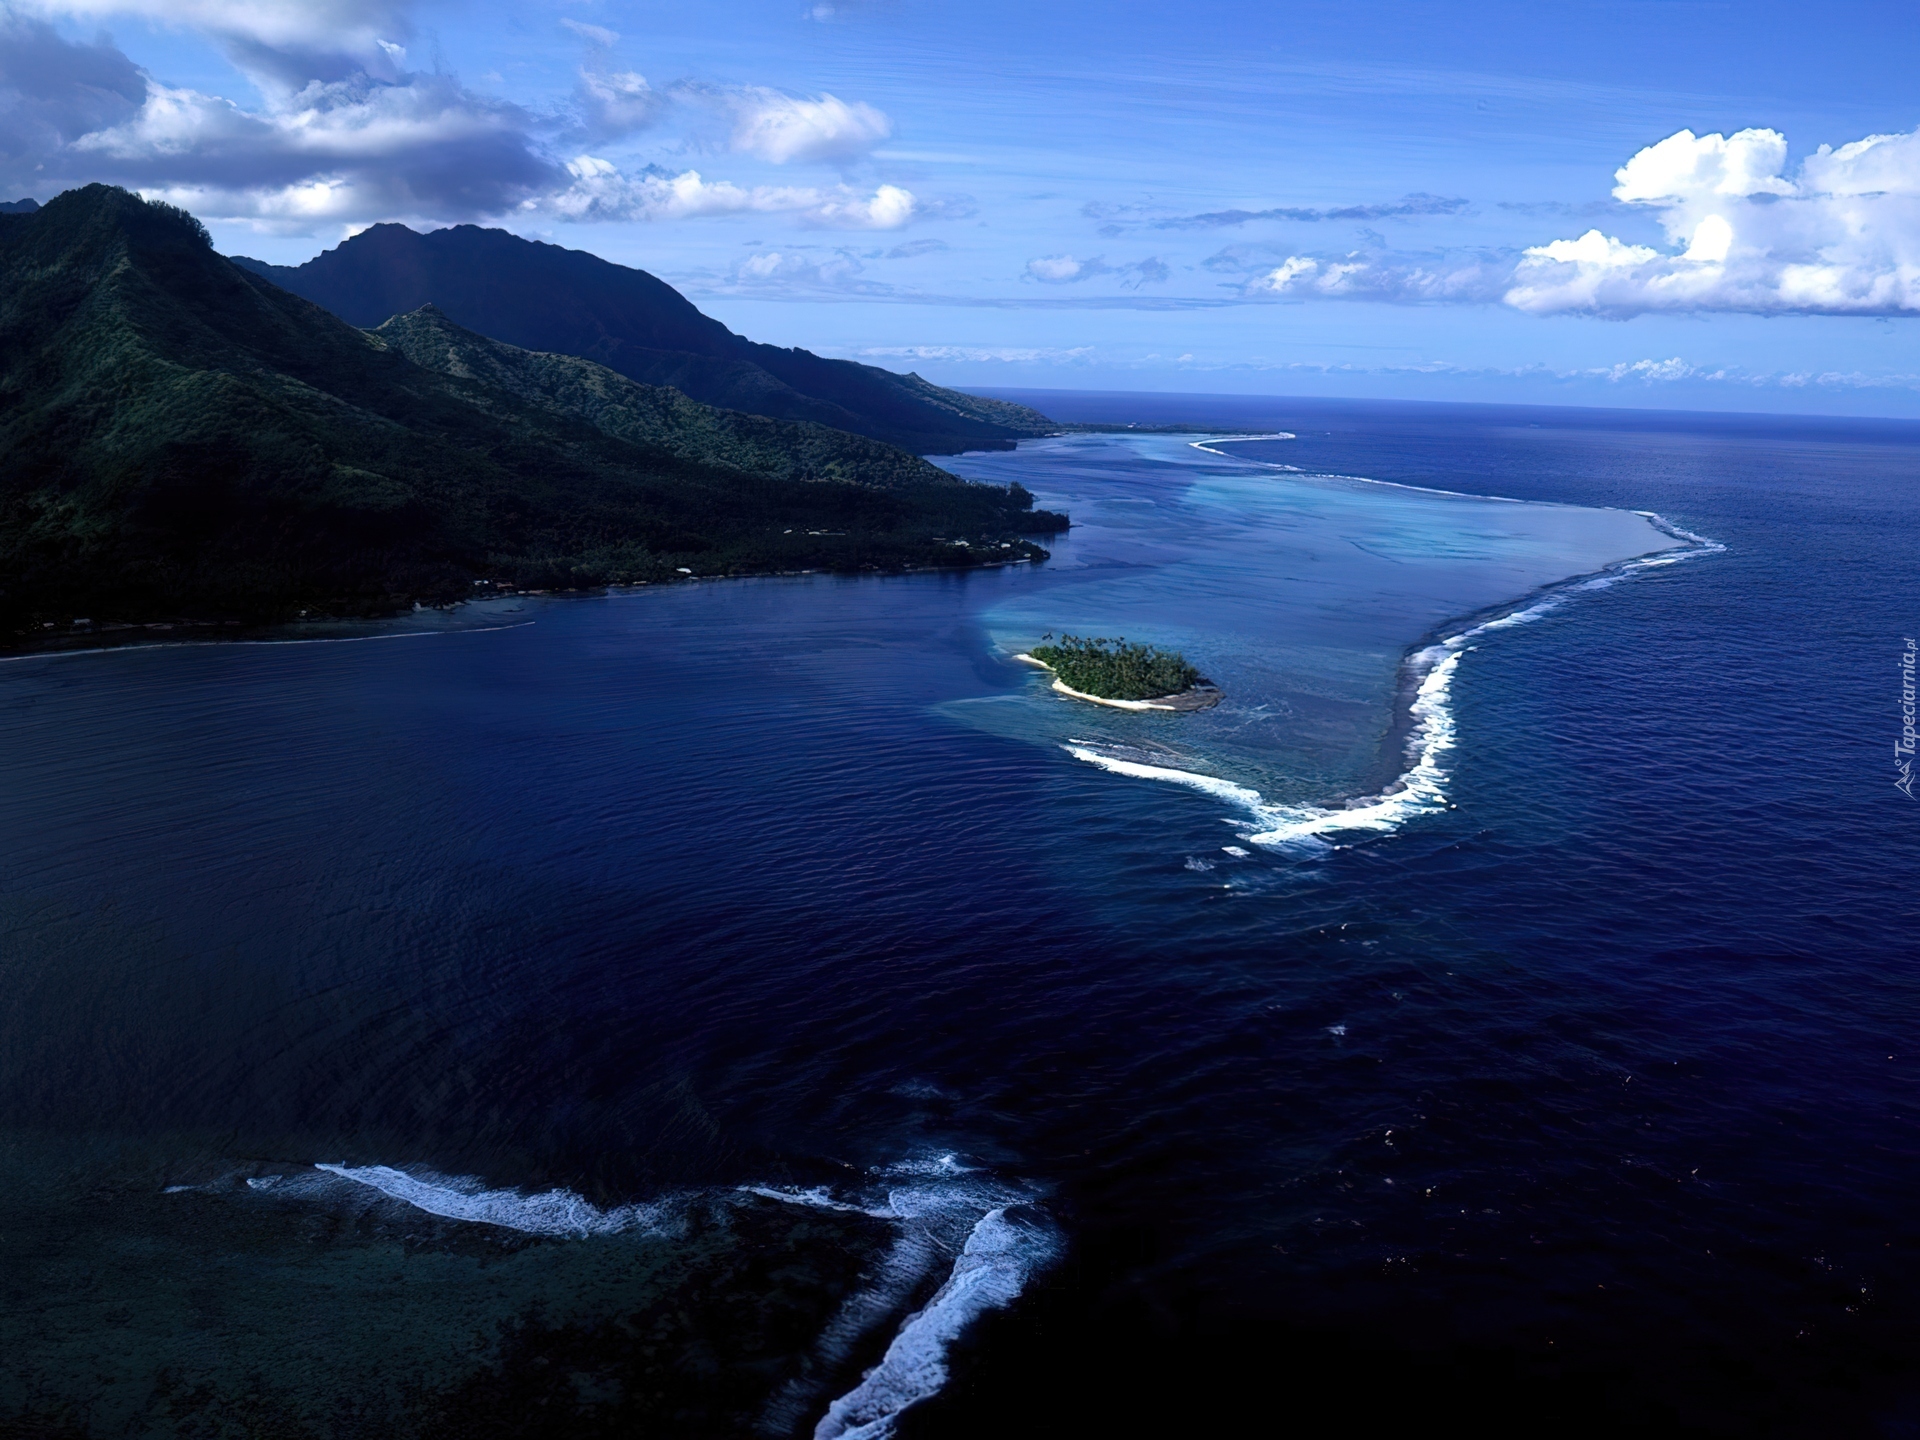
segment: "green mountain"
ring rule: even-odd
[[[526,349],[590,358],[639,383],[674,387],[700,402],[780,419],[807,420],[885,441],[921,455],[1011,447],[1016,440],[1055,432],[1053,421],[1026,407],[946,389],[913,375],[749,341],[702,313],[668,284],[643,271],[613,264],[593,255],[466,224],[422,234],[395,223],[372,227],[298,267],[275,266],[240,256],[234,261],[366,328],[431,303],[466,328]]]
[[[272,617],[302,609],[362,613],[467,596],[478,578],[549,588],[657,578],[809,568],[890,569],[1045,554],[1021,536],[1065,528],[1065,518],[1034,511],[1025,491],[967,483],[892,447],[815,427],[726,414],[564,357],[531,355],[459,330],[435,314],[402,317],[387,335],[364,332],[217,255],[193,217],[106,186],[88,186],[29,213],[0,215],[0,629],[73,618]]]
[[[478,407],[486,410],[501,393],[550,412],[585,420],[603,433],[686,462],[722,465],[759,476],[789,480],[838,480],[890,487],[952,479],[921,458],[881,442],[807,422],[784,422],[696,403],[674,388],[638,384],[597,363],[574,356],[528,351],[459,327],[433,305],[388,320],[371,332],[418,365],[472,385],[456,387]]]

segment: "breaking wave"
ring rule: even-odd
[[[1271,432],[1273,433],[1227,435],[1210,437],[1207,441],[1189,442],[1190,447],[1213,455],[1239,460],[1243,458],[1215,448],[1220,444],[1242,442],[1293,440],[1298,438],[1294,432]],[[1257,461],[1248,463],[1263,464]]]
[[[1509,613],[1484,621],[1413,652],[1405,663],[1412,694],[1407,752],[1408,767],[1381,793],[1353,800],[1338,808],[1271,803],[1258,791],[1219,777],[1143,762],[1099,749],[1091,742],[1070,742],[1062,747],[1077,759],[1117,774],[1181,785],[1208,793],[1241,808],[1253,822],[1244,838],[1269,849],[1313,841],[1338,832],[1394,831],[1411,818],[1448,809],[1446,756],[1458,743],[1450,691],[1461,659],[1484,636],[1539,620],[1579,593],[1604,589],[1642,572],[1725,550],[1722,544],[1677,527],[1653,512],[1641,512],[1658,530],[1686,543],[1685,549],[1663,551],[1627,561],[1600,574],[1554,587]]]
[[[511,1189],[483,1189],[479,1181],[423,1177],[383,1165],[356,1167],[322,1162],[314,1168],[373,1189],[430,1214],[457,1221],[485,1224],[536,1235],[583,1237],[638,1231],[666,1231],[671,1213],[667,1205],[629,1205],[601,1210],[571,1190],[558,1189],[528,1196]]]
[[[947,1354],[954,1340],[979,1316],[1010,1304],[1059,1251],[1059,1235],[1028,1191],[985,1176],[947,1155],[877,1170],[875,1193],[843,1201],[825,1190],[743,1186],[745,1192],[786,1203],[860,1212],[896,1223],[898,1235],[870,1284],[850,1297],[816,1344],[816,1367],[825,1372],[840,1366],[858,1341],[911,1302],[946,1267],[933,1296],[901,1322],[880,1361],[854,1387],[833,1400],[814,1430],[814,1440],[886,1440],[906,1408],[937,1393],[948,1379]],[[792,1427],[813,1399],[804,1380],[788,1387],[769,1406],[761,1427],[772,1432]]]

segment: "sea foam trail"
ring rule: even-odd
[[[478,1189],[478,1183],[423,1178],[383,1165],[355,1167],[323,1162],[315,1168],[380,1192],[436,1216],[459,1221],[487,1224],[536,1235],[584,1237],[666,1228],[665,1207],[657,1205],[630,1205],[601,1210],[574,1192],[562,1188],[528,1196],[512,1189]]]
[[[870,1283],[850,1297],[815,1346],[815,1370],[837,1369],[861,1337],[903,1308],[951,1256],[948,1271],[925,1306],[903,1320],[882,1358],[855,1387],[833,1401],[814,1431],[814,1440],[886,1440],[906,1408],[937,1393],[948,1379],[947,1352],[954,1341],[978,1316],[1011,1303],[1058,1252],[1058,1237],[1025,1191],[982,1176],[948,1156],[896,1165],[876,1173],[886,1186],[884,1194],[849,1203],[821,1189],[787,1190],[757,1186],[744,1191],[787,1203],[839,1210],[856,1210],[897,1223],[899,1235]],[[818,1393],[802,1381],[788,1387],[769,1404],[759,1427],[766,1433],[788,1432]]]
[[[1215,448],[1218,444],[1238,442],[1295,440],[1298,436],[1292,432],[1271,432],[1273,433],[1214,436],[1205,441],[1189,442],[1189,447],[1225,458],[1242,459]],[[1264,464],[1256,461],[1247,463]]]
[[[979,1218],[945,1282],[926,1307],[906,1320],[881,1361],[854,1389],[834,1401],[815,1430],[815,1440],[883,1440],[893,1434],[897,1417],[908,1407],[937,1393],[948,1379],[947,1351],[969,1324],[987,1311],[1008,1306],[1022,1291],[1033,1272],[1050,1255],[1049,1237],[1011,1218],[1005,1208],[996,1208]]]
[[[1641,512],[1658,530],[1689,543],[1687,549],[1660,552],[1630,560],[1599,574],[1546,592],[1512,612],[1478,624],[1417,651],[1406,662],[1410,676],[1416,680],[1408,742],[1409,767],[1382,793],[1350,801],[1341,808],[1273,804],[1256,790],[1213,776],[1146,764],[1103,753],[1082,741],[1061,747],[1077,759],[1114,773],[1182,785],[1209,793],[1240,807],[1254,822],[1245,839],[1269,848],[1316,841],[1336,832],[1393,831],[1415,816],[1440,812],[1448,807],[1446,755],[1458,744],[1457,730],[1450,703],[1452,684],[1461,658],[1483,636],[1537,621],[1580,592],[1604,589],[1644,571],[1725,550],[1722,544],[1674,526],[1654,512]]]

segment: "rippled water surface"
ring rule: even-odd
[[[532,599],[305,644],[182,646],[8,659],[0,674],[0,1422],[54,1435],[909,1435],[1207,1433],[1246,1413],[1307,1426],[1472,1425],[1488,1433],[1920,1434],[1915,805],[1893,785],[1903,638],[1917,627],[1920,429],[1909,425],[1161,397],[1043,397],[1059,418],[1227,426],[1296,437],[1195,450],[1191,436],[1076,436],[951,462],[970,476],[1019,479],[1079,522],[1048,565],[963,574],[719,582],[592,599]],[[1010,651],[1067,628],[1179,644],[1229,693],[1199,716],[1127,716],[1056,697]]]

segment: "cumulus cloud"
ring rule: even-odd
[[[1749,129],[1726,135],[1683,130],[1634,154],[1616,173],[1612,200],[1586,212],[1641,213],[1659,222],[1665,245],[1633,243],[1596,228],[1513,252],[1452,252],[1408,256],[1377,249],[1341,254],[1290,253],[1253,268],[1247,250],[1225,250],[1206,262],[1208,268],[1240,275],[1244,298],[1345,298],[1401,303],[1498,302],[1532,314],[1577,313],[1621,317],[1644,313],[1731,311],[1764,314],[1897,315],[1920,313],[1920,132],[1873,136],[1838,147],[1825,146],[1790,167],[1786,138],[1774,129]],[[1530,207],[1573,213],[1572,207]]]
[[[180,204],[207,218],[296,234],[390,219],[435,222],[537,212],[572,219],[675,219],[743,213],[782,214],[809,228],[886,231],[940,210],[897,186],[746,186],[650,167],[632,175],[581,150],[656,122],[666,102],[640,75],[613,64],[614,31],[571,21],[590,49],[579,75],[574,120],[544,115],[468,90],[453,75],[409,70],[405,41],[412,33],[404,0],[25,0],[43,13],[30,14],[0,2],[0,188],[48,193],[99,179]],[[805,100],[758,89],[726,92],[742,150],[776,162],[848,158],[891,130],[881,112],[829,96]],[[254,82],[263,100],[251,107],[150,76],[104,38],[87,44],[65,39],[48,20],[53,17],[130,15],[197,29],[219,43]]]
[[[864,195],[850,187],[770,186],[743,187],[726,181],[708,181],[695,169],[674,174],[654,166],[630,176],[606,159],[581,154],[566,165],[573,182],[562,191],[523,202],[522,210],[547,212],[572,220],[659,220],[748,213],[789,215],[814,228],[850,230],[887,230],[899,228],[915,217],[917,203],[909,191],[885,184]]]
[[[735,116],[731,148],[778,165],[795,161],[843,163],[859,158],[892,136],[892,121],[876,108],[861,102],[848,103],[828,93],[811,99],[753,86],[728,93],[728,102]]]
[[[1169,278],[1170,270],[1163,260],[1153,257],[1115,266],[1098,256],[1083,260],[1069,254],[1032,258],[1025,267],[1025,277],[1043,284],[1056,285],[1072,284],[1100,276],[1121,276],[1123,286],[1132,289],[1147,283],[1162,282]]]
[[[475,95],[449,76],[406,71],[406,16],[396,7],[359,0],[315,0],[311,3],[101,0],[92,6],[40,4],[47,14],[131,15],[198,27],[224,45],[254,80],[266,102],[257,109],[154,79],[103,38],[90,43],[68,42],[44,19],[0,8],[0,181],[42,194],[88,181],[109,181],[187,206],[209,219],[245,219],[269,228],[297,230],[387,218],[454,217],[499,213],[569,177],[540,151],[534,117],[512,105]]]
[[[1822,146],[1789,171],[1785,136],[1771,129],[1747,129],[1728,136],[1684,130],[1640,151],[1616,172],[1615,199],[1654,212],[1667,238],[1667,249],[1627,244],[1598,230],[1528,249],[1518,265],[1506,303],[1535,314],[1570,311],[1617,315],[1666,311],[1893,315],[1920,312],[1920,132],[1872,136],[1840,147]]]
[[[499,213],[564,178],[530,143],[527,116],[516,107],[472,96],[446,76],[412,75],[402,84],[380,84],[365,76],[331,84],[313,81],[284,105],[253,113],[219,97],[149,81],[141,105],[121,122],[75,138],[54,159],[74,177],[114,180],[214,219],[248,219],[297,230],[328,221],[345,224],[377,218]]]

